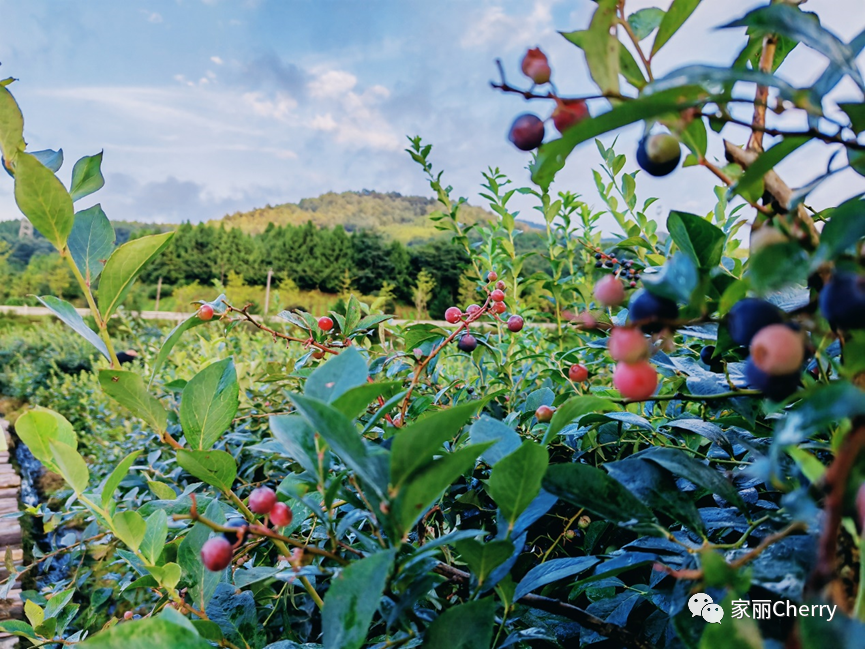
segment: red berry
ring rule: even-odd
[[[198,312],[198,316],[201,320],[208,321],[212,319],[214,315],[214,310],[212,306],[208,304],[204,304],[199,308]]]
[[[616,327],[612,331],[608,340],[608,350],[612,358],[617,361],[627,363],[633,363],[648,358],[649,354],[649,346],[647,340],[639,329],[628,327]]]
[[[134,615],[133,611],[130,610],[125,612],[123,616],[125,620],[129,620],[133,619]]]
[[[635,363],[618,362],[613,374],[613,385],[626,399],[644,400],[654,394],[658,383],[657,370],[646,361],[639,361]]]
[[[546,55],[538,48],[534,48],[528,50],[523,59],[521,65],[522,72],[536,84],[543,84],[549,82],[551,75],[551,69]]]
[[[312,358],[319,360],[325,357],[325,352],[321,350],[317,350],[312,353]]]
[[[470,315],[473,315],[481,311],[481,307],[479,305],[475,304],[471,304],[466,308],[466,312]]]
[[[460,309],[456,307],[449,307],[445,312],[445,320],[449,323],[454,324],[460,321],[462,316],[462,313]]]
[[[276,502],[270,512],[270,519],[275,527],[283,527],[287,526],[291,523],[293,516],[292,510],[285,504],[281,502]]]
[[[223,537],[219,536],[210,539],[203,544],[201,551],[201,556],[202,562],[207,570],[215,572],[222,571],[230,565],[232,557],[232,546],[230,542]]]
[[[804,360],[804,346],[801,334],[782,324],[774,324],[763,328],[752,339],[750,347],[751,358],[756,366],[765,373],[774,376],[790,374],[799,370]]]
[[[504,302],[494,302],[491,308],[493,312],[497,314],[501,314],[505,312],[507,308]]]
[[[505,291],[506,287],[506,285],[504,281],[500,280],[496,282],[495,287],[495,288],[500,290]]]
[[[318,319],[318,325],[321,330],[326,332],[331,330],[334,324],[333,320],[327,316],[323,316]]]
[[[553,122],[556,129],[561,133],[588,117],[589,113],[585,100],[579,99],[557,99],[557,105],[552,115]]]
[[[637,285],[636,281],[630,281],[629,285],[631,288],[635,288]]]
[[[625,299],[625,293],[623,284],[619,279],[611,275],[607,275],[595,284],[594,291],[594,296],[597,301],[606,306],[619,306]]]
[[[499,289],[496,289],[491,292],[490,297],[494,302],[501,302],[505,299],[505,295],[503,291]]]
[[[489,282],[493,282],[497,280],[498,279],[498,275],[496,271],[490,271],[487,275],[487,281]]]
[[[268,514],[276,503],[276,495],[274,491],[267,487],[258,487],[250,494],[248,506],[251,511],[257,514]]]
[[[510,331],[515,333],[521,331],[524,325],[524,321],[522,317],[518,315],[512,315],[507,322],[507,327]]]
[[[587,369],[584,365],[580,364],[575,364],[570,367],[568,373],[570,380],[576,382],[582,382],[587,380],[589,375]]]
[[[547,423],[552,419],[555,409],[546,405],[542,405],[536,410],[535,415],[538,421],[542,423]]]
[[[512,124],[508,139],[519,149],[525,151],[530,151],[540,146],[543,141],[545,129],[543,121],[535,115],[526,113],[517,117]]]

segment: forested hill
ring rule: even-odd
[[[240,229],[249,234],[261,234],[271,222],[276,226],[293,225],[302,225],[310,221],[319,228],[331,228],[336,225],[341,225],[349,232],[365,229],[373,229],[391,238],[405,243],[429,239],[437,234],[433,223],[427,216],[441,207],[435,199],[416,196],[405,196],[394,192],[386,193],[365,190],[358,192],[327,193],[315,198],[302,199],[298,204],[288,203],[275,206],[267,206],[246,212],[231,214],[210,224]],[[466,205],[460,209],[461,221],[470,224],[491,218],[491,214],[482,208]]]

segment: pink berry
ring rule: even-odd
[[[584,365],[580,364],[575,364],[570,367],[568,373],[570,380],[576,382],[582,382],[587,380],[589,375],[587,369]]]
[[[215,572],[222,571],[230,565],[232,557],[232,546],[230,542],[223,537],[219,536],[210,539],[203,544],[201,551],[201,556],[202,562],[207,570]]]
[[[774,324],[763,328],[755,335],[751,342],[750,349],[751,357],[755,365],[764,372],[774,376],[790,374],[799,370],[804,360],[804,344],[801,334],[782,324]]]
[[[546,423],[550,421],[554,415],[555,409],[546,405],[542,405],[536,410],[535,415],[538,421],[542,423]]]
[[[479,305],[475,304],[471,304],[466,308],[466,312],[470,315],[473,315],[481,311],[481,307]]]
[[[617,361],[627,363],[633,363],[648,358],[649,354],[649,346],[647,340],[639,329],[628,327],[616,327],[611,332],[608,342],[608,350],[612,358]]]
[[[521,63],[521,71],[536,84],[543,84],[549,82],[551,75],[551,69],[546,55],[538,48],[532,48],[527,51]]]
[[[524,325],[524,320],[521,316],[517,315],[512,315],[507,322],[507,327],[510,331],[515,333],[521,331]]]
[[[445,312],[445,320],[449,323],[453,324],[457,323],[461,320],[462,314],[461,310],[456,307],[449,307]]]
[[[248,506],[251,511],[257,514],[268,514],[276,503],[276,495],[274,491],[267,487],[258,487],[250,494]]]
[[[323,316],[318,319],[318,325],[321,330],[326,332],[331,330],[333,328],[334,324],[333,320],[327,316]]]
[[[657,371],[647,361],[640,361],[632,364],[621,362],[617,364],[613,374],[613,385],[625,398],[635,400],[644,400],[653,395],[657,387],[658,382]]]
[[[496,271],[490,271],[487,275],[487,281],[489,282],[493,282],[497,280],[498,279],[498,275]]]
[[[499,289],[496,289],[491,292],[490,297],[494,302],[501,302],[505,299],[505,295],[503,291]]]
[[[568,129],[572,126],[589,117],[589,112],[585,100],[579,99],[557,99],[557,105],[552,115],[553,122],[556,129],[561,133]]]
[[[212,306],[208,304],[204,304],[199,308],[198,312],[198,316],[201,320],[208,321],[212,319],[214,315],[214,310]]]
[[[293,516],[292,510],[285,504],[281,502],[276,502],[270,512],[270,519],[275,527],[283,527],[287,526],[291,523]]]
[[[498,281],[497,281],[495,285],[496,289],[498,289],[504,291],[506,290],[506,285],[504,281],[500,280]]]
[[[594,296],[597,301],[606,306],[617,306],[623,303],[625,299],[625,293],[624,286],[620,280],[612,275],[608,275],[597,282],[594,288]]]
[[[134,618],[134,612],[130,610],[125,612],[123,616],[125,620],[130,620]]]
[[[491,308],[493,312],[497,314],[501,314],[505,312],[507,308],[504,302],[494,302]]]

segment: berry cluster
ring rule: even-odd
[[[635,288],[640,277],[640,272],[639,268],[635,267],[633,260],[620,260],[614,256],[599,251],[594,254],[596,260],[595,265],[596,268],[608,268],[613,270],[622,280],[627,282],[631,288]]]
[[[462,351],[469,353],[473,352],[478,344],[477,339],[469,331],[469,325],[487,312],[491,313],[495,319],[500,320],[499,316],[505,313],[507,308],[504,302],[506,295],[506,283],[499,279],[496,271],[492,270],[487,275],[488,286],[493,285],[493,289],[489,291],[487,303],[483,307],[476,304],[469,305],[464,312],[456,306],[452,306],[445,310],[444,319],[451,324],[465,323],[465,332],[461,334],[457,342],[457,347]],[[513,314],[507,319],[506,324],[507,329],[514,333],[521,331],[524,325],[524,320],[521,316]]]
[[[206,569],[216,572],[221,571],[228,567],[231,563],[234,550],[244,543],[250,530],[250,526],[245,519],[236,518],[229,521],[226,526],[233,529],[224,531],[221,536],[214,537],[205,542],[201,550],[201,556],[202,562]],[[281,528],[289,525],[292,521],[293,516],[292,511],[286,504],[278,501],[275,493],[272,489],[265,487],[258,487],[250,494],[248,502],[249,510],[256,514],[268,516],[271,524],[276,528]]]

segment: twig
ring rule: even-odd
[[[760,390],[742,389],[708,395],[696,395],[677,392],[672,394],[658,395],[651,396],[644,399],[610,399],[614,402],[627,405],[627,404],[658,401],[686,401],[699,402],[719,400],[738,397],[760,397],[764,395]]]
[[[224,301],[222,303],[225,305],[229,312],[238,313],[248,322],[249,322],[259,329],[270,334],[275,338],[283,339],[288,341],[301,343],[307,346],[315,347],[323,352],[333,354],[339,354],[338,348],[344,347],[346,345],[335,345],[331,347],[315,341],[312,335],[305,339],[292,336],[279,332],[257,321],[248,311],[251,305],[248,305],[240,310]]]

